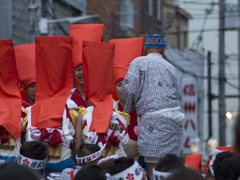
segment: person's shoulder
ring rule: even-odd
[[[131,66],[138,66],[138,67],[147,63],[148,59],[148,57],[146,56],[141,56],[136,58],[131,62]]]

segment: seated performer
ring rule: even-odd
[[[132,60],[138,57],[143,55],[143,38],[130,38],[126,39],[122,39],[110,40],[109,43],[111,44],[115,44],[114,55],[113,69],[114,77],[115,87],[119,101],[114,102],[114,109],[123,112],[124,107],[126,102],[123,98],[122,89],[122,82],[127,73],[128,69],[129,66]],[[136,110],[133,110],[129,113],[130,117],[130,124],[127,129],[128,131],[129,139],[127,143],[123,146],[124,150],[128,157],[132,157],[136,159],[138,162],[139,157],[140,157],[137,146],[137,142],[138,136],[134,133],[134,129],[137,125],[138,124]]]
[[[136,58],[131,63],[129,67],[128,72],[122,84],[123,97],[126,102],[124,109],[124,112],[129,113],[134,109],[136,109],[139,119],[138,126],[139,127],[138,146],[140,155],[144,156],[144,159],[148,166],[150,178],[152,179],[152,171],[160,157],[163,157],[170,152],[180,157],[180,151],[183,132],[184,113],[182,115],[179,100],[179,92],[175,70],[175,68],[163,58],[166,47],[164,36],[153,35],[147,37],[145,52],[146,56]]]
[[[16,64],[13,45],[12,40],[8,39],[9,40],[1,40],[0,43],[0,87],[1,85],[0,92],[0,115],[1,113],[0,120],[0,154],[2,158],[5,162],[15,161],[21,146],[21,108],[22,102],[21,97],[17,83],[17,79],[18,77],[16,68]]]
[[[75,102],[78,106],[87,107],[86,100],[84,94],[83,69],[82,71],[82,42],[83,40],[101,42],[102,40],[104,24],[82,24],[80,25],[70,25],[70,36],[73,37],[73,57],[74,77],[74,89],[72,89],[71,93],[69,98]]]
[[[17,163],[23,166],[30,168],[39,173],[43,176],[44,174],[45,169],[45,165],[48,159],[47,146],[44,144],[38,141],[32,141],[30,142],[26,142],[21,146],[17,159],[16,158]]]
[[[119,180],[119,179],[123,180],[127,180],[131,179],[136,180],[145,180],[146,178],[144,174],[140,165],[132,158],[127,157],[124,157],[117,159],[114,161],[112,163],[109,169],[109,173],[111,176],[111,180]]]
[[[172,174],[172,172],[180,168],[186,168],[186,167],[182,161],[174,154],[168,154],[164,157],[159,159],[159,160],[156,166],[153,170],[153,180],[158,180],[165,179]]]
[[[73,180],[77,172],[83,167],[84,167],[95,164],[95,166],[98,162],[98,160],[102,158],[102,153],[104,149],[104,147],[100,148],[98,145],[92,144],[82,144],[79,149],[78,153],[76,156],[77,165],[76,169],[74,169],[68,168],[62,171],[59,177],[59,180]]]
[[[22,98],[25,102],[26,100],[28,104],[33,105],[35,101],[35,95],[36,75],[36,65],[35,44],[28,44],[26,45],[22,45],[14,46],[15,55],[16,59],[16,65],[20,81],[21,85],[21,92]]]
[[[60,172],[67,168],[75,168],[75,163],[73,159],[77,152],[81,144],[82,124],[81,116],[78,110],[78,107],[74,101],[67,99],[71,90],[72,82],[72,37],[36,37],[36,65],[37,69],[36,80],[36,100],[34,105],[26,110],[28,115],[25,119],[27,125],[26,130],[26,140],[28,141],[37,140],[43,142],[45,142],[48,147],[49,159],[45,167],[46,174],[53,172]]]
[[[98,144],[100,147],[106,144],[106,148],[102,156],[110,156],[115,154],[120,156],[126,156],[126,155],[121,145],[123,142],[127,142],[128,136],[123,136],[126,134],[127,126],[129,122],[129,116],[125,113],[117,112],[113,111],[112,90],[112,72],[114,45],[106,43],[93,42],[83,41],[83,63],[84,91],[89,103],[93,105],[86,109],[80,108],[80,111],[83,117],[83,143]],[[98,60],[101,56],[101,61]],[[128,121],[124,118],[127,117]]]

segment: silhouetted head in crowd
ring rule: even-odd
[[[166,172],[170,172],[177,169],[182,168],[186,168],[186,167],[182,161],[174,154],[168,154],[164,157],[159,159],[159,160],[155,168],[156,171]]]
[[[228,180],[226,179],[232,180],[236,180],[239,178],[240,174],[240,159],[239,157],[235,157],[233,153],[228,151],[224,151],[216,155],[216,156],[215,160],[213,164],[213,168],[214,176],[215,180]]]
[[[31,141],[23,143],[20,149],[20,154],[25,157],[35,160],[39,160],[42,161],[44,163],[43,161],[47,159],[48,158],[47,147],[44,143],[37,141]],[[42,169],[34,169],[34,171],[39,171],[39,173],[44,174],[44,168],[45,170],[44,166]],[[18,160],[17,158],[17,162],[19,162]],[[40,164],[38,165],[40,165],[39,167],[42,165]]]
[[[174,171],[173,172],[166,180],[204,180],[203,176],[201,174],[194,170],[187,168],[182,168],[178,169]]]
[[[95,179],[100,180],[106,180],[106,178],[104,170],[100,167],[96,165],[88,165],[90,166],[83,167],[76,175],[74,179],[75,180],[97,180]]]
[[[240,114],[239,114],[236,120],[234,128],[234,144],[233,142],[234,153],[238,154],[240,157]]]
[[[186,168],[186,166],[184,164],[176,155],[172,154],[168,154],[164,157],[159,159],[158,163],[157,163],[155,168],[153,170],[153,179],[156,180],[166,179],[167,177],[171,175],[172,171],[176,170],[180,168]]]
[[[41,180],[42,178],[41,174],[40,173],[26,167],[18,165],[17,163],[5,163],[1,165],[0,166],[0,179],[3,180]]]
[[[83,157],[88,156],[97,152],[101,149],[98,145],[94,144],[82,144],[79,149],[77,156],[78,157]],[[83,164],[78,164],[83,167],[95,164],[97,164],[98,160],[102,158],[102,156],[99,157],[99,158],[93,161],[89,161]]]
[[[107,173],[109,173],[109,169],[111,165],[111,163],[116,159],[109,159],[105,161],[98,165]]]
[[[132,158],[128,157],[121,157],[121,158],[114,160],[111,164],[109,168],[109,174],[111,175],[111,179],[123,179],[121,180],[130,179],[134,179],[138,180],[141,179],[145,179],[145,175],[142,170],[141,166]]]

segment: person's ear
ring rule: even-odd
[[[147,48],[148,47],[144,46],[144,55],[148,54],[147,53]]]
[[[162,56],[164,56],[164,55],[166,48],[165,46],[162,50],[162,54],[161,52]]]

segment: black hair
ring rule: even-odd
[[[43,143],[38,141],[31,141],[23,143],[20,149],[20,154],[26,157],[33,159],[39,160],[43,160],[47,158],[48,156],[47,150],[47,146]],[[40,170],[35,170],[33,171],[37,171],[41,173],[42,174],[44,173],[44,169],[38,169]]]
[[[109,159],[105,161],[98,165],[107,173],[109,173],[109,169],[111,165],[111,163],[116,159]]]
[[[78,154],[77,156],[80,157],[82,157],[90,155],[100,150],[100,147],[98,145],[94,144],[82,144],[79,149]]]
[[[233,180],[237,180],[240,174],[240,168],[239,170],[240,165],[240,161],[239,157],[234,157],[234,155],[233,153],[228,151],[225,151],[218,154],[217,155],[213,164],[213,166],[214,176],[215,180],[224,180],[228,179]]]
[[[194,170],[187,168],[179,168],[175,170],[174,169],[173,174],[172,174],[165,180],[204,180],[203,176],[198,172]]]
[[[174,154],[168,154],[164,157],[159,159],[158,163],[156,165],[155,170],[158,171],[165,172],[169,172],[179,168],[185,168],[185,166],[183,162]]]
[[[109,168],[109,171],[110,175],[114,175],[118,173],[123,171],[124,170],[128,168],[134,164],[134,159],[129,157],[121,157],[121,158],[114,160],[111,164]]]
[[[16,163],[5,163],[1,165],[0,166],[0,179],[3,180],[17,180],[41,180],[42,178],[40,174],[40,173],[37,172],[25,167],[21,166]]]
[[[78,171],[78,172],[75,177],[74,180],[83,180],[81,179],[88,180],[96,180],[94,179],[102,180],[106,180],[106,178],[104,170],[100,167],[96,165],[89,165],[91,166],[84,167]]]
[[[240,155],[240,113],[237,117],[236,122],[234,128],[235,143],[235,148]]]

